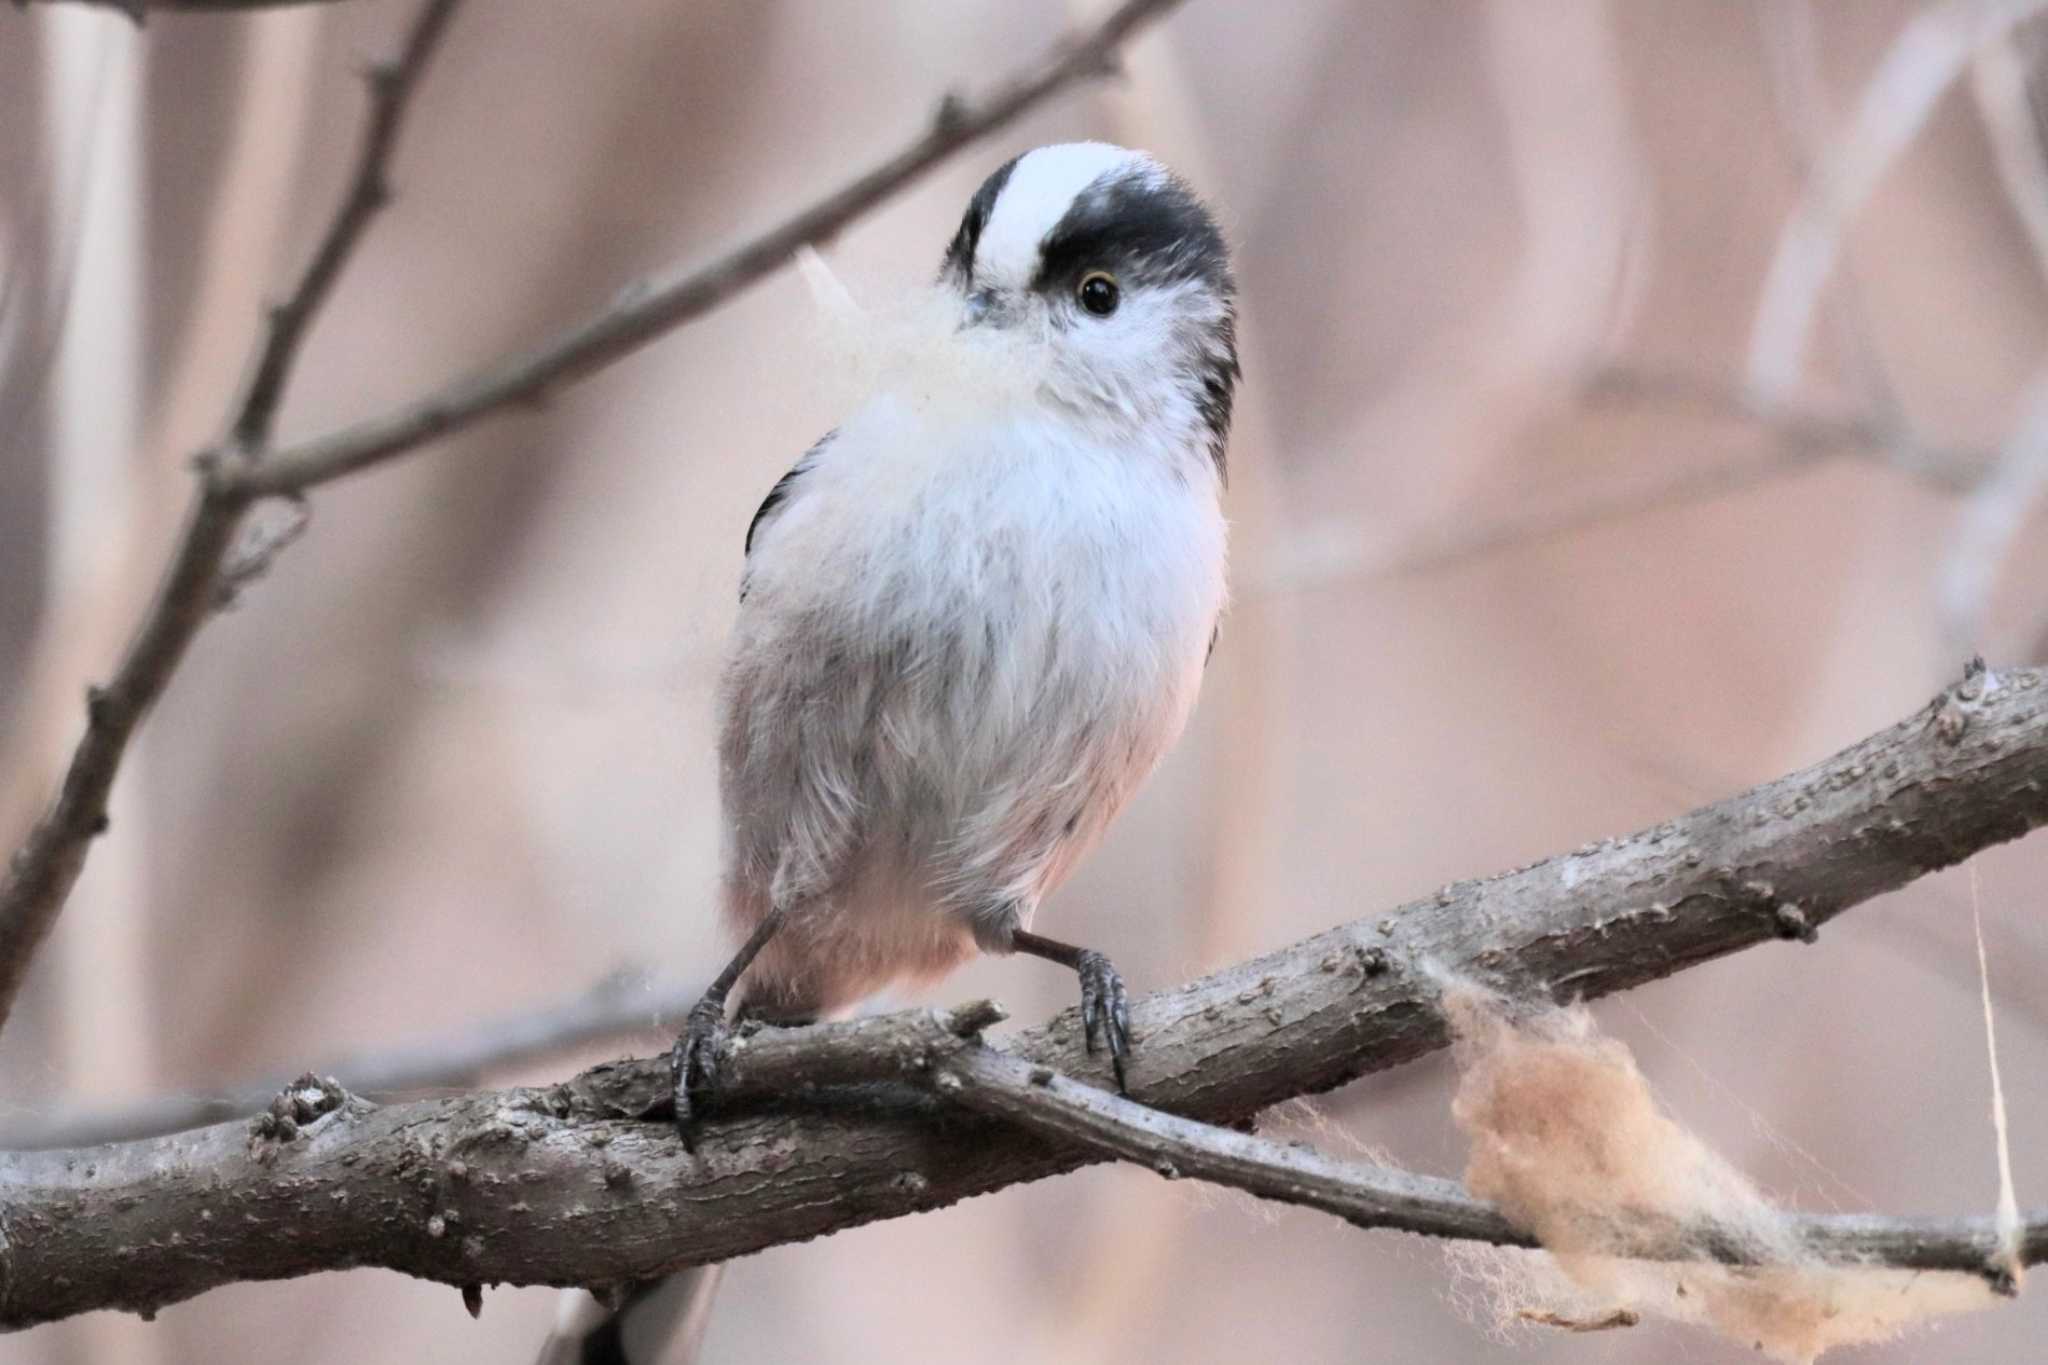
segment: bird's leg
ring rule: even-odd
[[[777,906],[770,910],[689,1013],[685,1027],[673,1046],[671,1062],[675,1124],[686,1145],[693,1143],[695,1121],[706,1102],[715,1095],[728,1030],[725,1015],[728,996],[743,973],[784,922],[787,907]]]
[[[1011,946],[1016,951],[1043,958],[1075,970],[1080,980],[1082,1020],[1086,1047],[1091,1054],[1096,1051],[1099,1039],[1108,1046],[1119,1093],[1126,1093],[1126,1062],[1130,1049],[1130,1029],[1126,990],[1120,975],[1104,955],[1018,929],[1012,933]]]

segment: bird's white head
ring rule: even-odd
[[[1235,342],[1233,278],[1223,237],[1207,208],[1181,180],[1144,153],[1100,143],[1044,146],[996,169],[974,195],[944,257],[939,285],[957,294],[964,329],[990,329],[1031,344],[1025,353],[1037,357],[1040,392],[1080,416],[1204,448],[1221,474],[1238,366]]]

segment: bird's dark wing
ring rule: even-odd
[[[796,492],[801,479],[836,436],[836,428],[820,439],[774,484],[757,509],[748,526],[744,542],[744,555],[751,557],[757,536],[774,518]],[[743,600],[746,592],[744,574],[740,593]]]

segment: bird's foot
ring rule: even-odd
[[[1080,953],[1076,966],[1081,988],[1081,1009],[1086,1049],[1092,1055],[1100,1043],[1107,1044],[1119,1093],[1127,1094],[1126,1063],[1130,1050],[1130,1026],[1126,990],[1120,974],[1103,954],[1089,950]]]
[[[671,1067],[675,1124],[686,1147],[693,1151],[697,1121],[714,1100],[729,1039],[723,994],[708,994],[691,1009],[683,1032],[678,1036],[671,1054]]]

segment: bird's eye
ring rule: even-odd
[[[1082,307],[1095,316],[1106,317],[1115,312],[1120,299],[1120,291],[1114,277],[1106,271],[1090,271],[1081,281],[1078,287],[1077,296]]]

